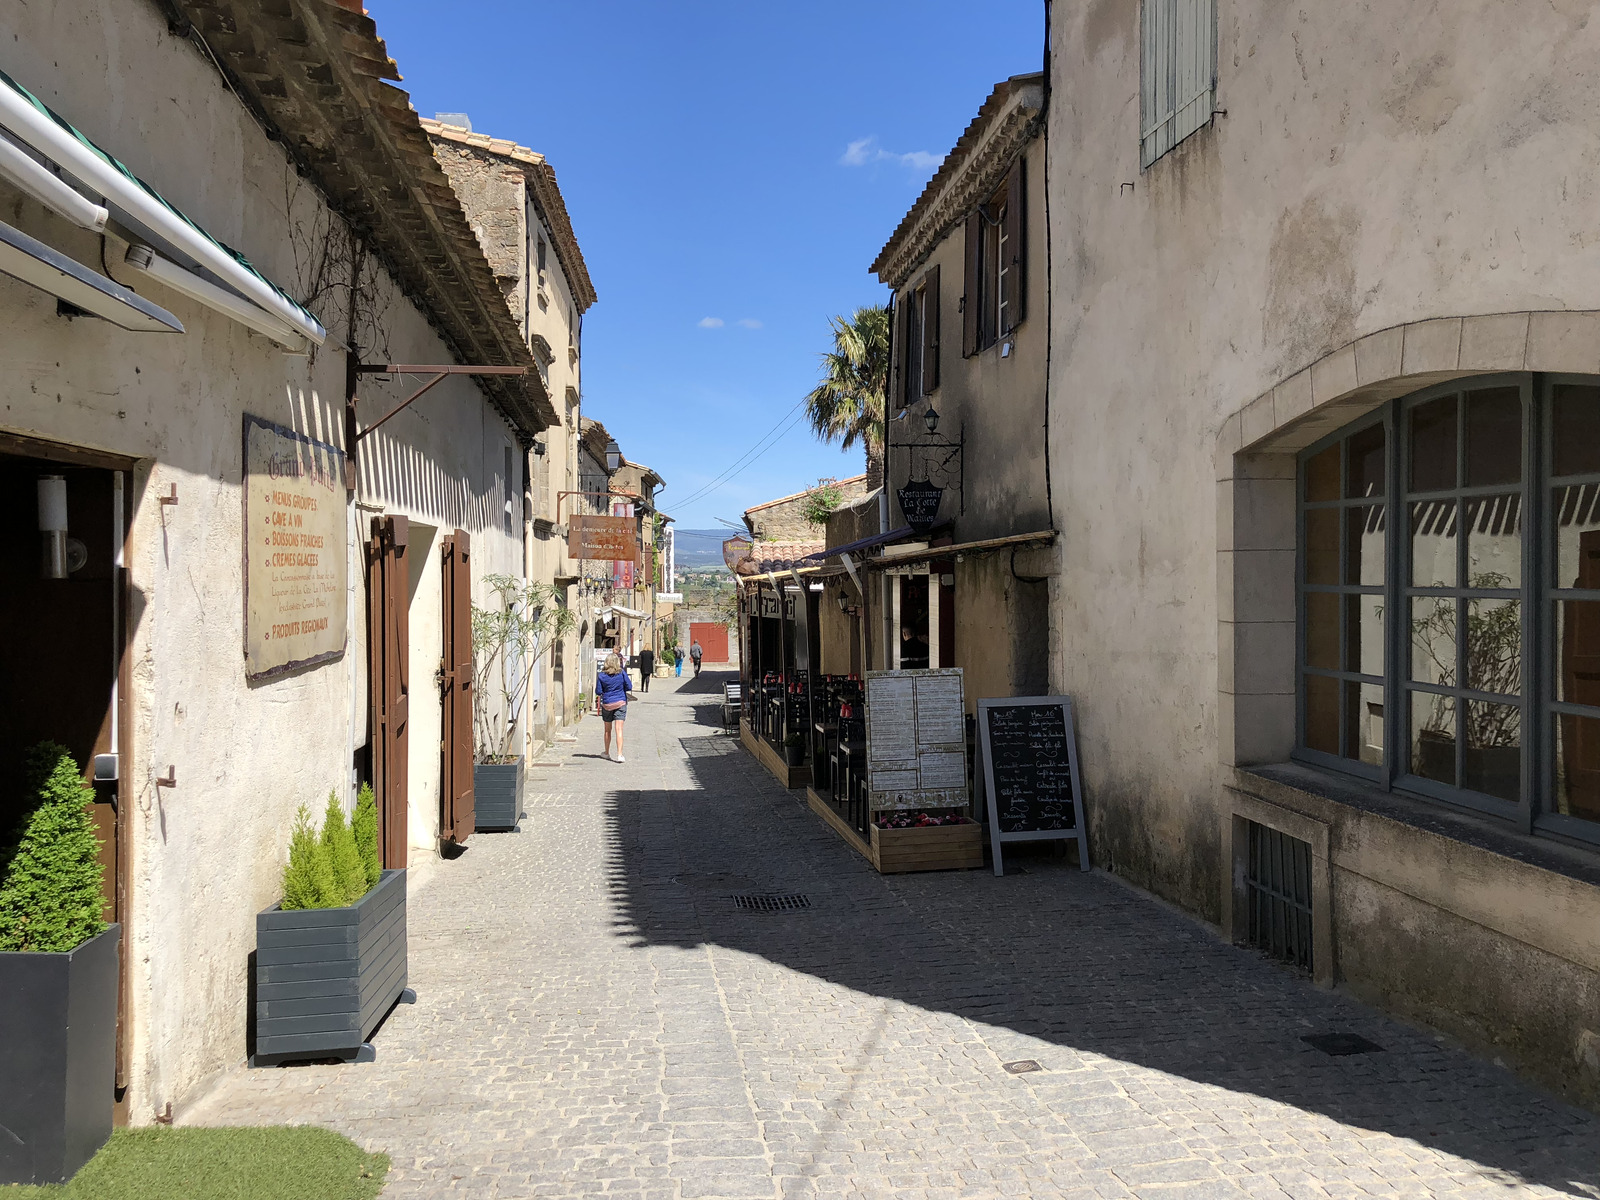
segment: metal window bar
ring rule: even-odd
[[[1247,888],[1250,944],[1270,956],[1309,973],[1313,968],[1312,930],[1313,926],[1311,849],[1310,844],[1255,822],[1248,822]]]

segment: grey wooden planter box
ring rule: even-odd
[[[371,1059],[369,1037],[407,988],[406,871],[385,870],[376,886],[353,905],[335,909],[282,910],[278,905],[257,914],[255,1066],[267,1066],[295,1059],[318,1058]]]
[[[498,764],[484,763],[474,764],[474,797],[475,831],[516,829],[520,818],[524,775],[524,759],[520,756],[512,763]]]
[[[59,1184],[69,1179],[110,1138],[114,1107],[120,926],[114,925],[68,953],[0,952],[0,1129],[0,1184]]]

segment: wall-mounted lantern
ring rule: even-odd
[[[936,411],[930,403],[926,411],[923,416],[923,420],[928,433],[931,435],[936,433],[940,418]]]
[[[607,470],[613,472],[621,466],[622,458],[620,447],[613,438],[607,445],[605,450]]]

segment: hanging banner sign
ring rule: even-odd
[[[735,570],[738,564],[749,557],[753,544],[749,538],[741,537],[725,539],[722,545],[724,561],[730,570]]]
[[[614,516],[575,514],[569,518],[568,556],[574,559],[609,561],[631,561],[638,558],[639,551],[634,518],[626,516]]]
[[[902,513],[908,525],[918,532],[926,532],[935,523],[942,499],[944,489],[926,480],[912,480],[896,491]]]
[[[245,588],[244,652],[247,678],[255,680],[342,656],[347,642],[348,568],[343,452],[265,419],[247,415],[243,419],[243,557]]]

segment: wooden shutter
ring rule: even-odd
[[[891,414],[906,407],[910,399],[906,395],[907,372],[906,367],[906,354],[909,338],[910,307],[915,301],[915,292],[909,292],[897,300],[894,319],[893,338],[893,378],[891,386]]]
[[[936,264],[924,276],[922,288],[924,304],[922,350],[922,390],[924,395],[930,394],[939,386],[939,337],[940,321],[939,268]]]
[[[962,318],[962,357],[970,357],[978,352],[979,348],[982,295],[981,281],[982,258],[981,250],[985,224],[980,213],[976,210],[966,219],[963,291],[961,304]]]
[[[443,628],[444,640],[441,668],[441,838],[463,845],[475,828],[473,729],[473,654],[472,650],[470,549],[469,534],[459,529],[444,540],[442,552]]]
[[[380,817],[380,842],[384,867],[393,869],[407,866],[409,666],[409,563],[407,558],[408,522],[407,517],[374,517],[368,555],[368,647],[371,775]]]
[[[1006,206],[1003,221],[1009,261],[1006,266],[1004,303],[1007,315],[1007,328],[998,332],[1003,336],[1007,334],[1024,320],[1025,275],[1026,253],[1025,237],[1026,221],[1025,158],[1019,157],[1012,167],[1008,177]]]

